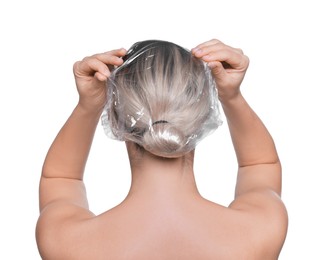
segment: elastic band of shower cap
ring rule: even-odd
[[[104,130],[107,136],[115,140],[135,142],[146,150],[158,156],[173,158],[181,156],[195,149],[196,145],[204,138],[216,130],[222,123],[219,107],[218,95],[214,79],[207,64],[193,56],[190,51],[170,42],[154,40],[135,43],[123,58],[123,64],[113,70],[107,83],[107,102],[101,119]]]

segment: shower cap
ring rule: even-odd
[[[219,127],[223,123],[220,116],[218,95],[215,83],[210,70],[204,62],[194,57],[190,51],[170,42],[154,40],[136,42],[123,58],[123,64],[112,71],[107,83],[107,101],[101,118],[103,127],[106,135],[115,140],[134,142],[150,152],[158,156],[172,158],[179,157],[193,150],[200,141]]]

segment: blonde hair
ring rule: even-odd
[[[173,43],[162,41],[145,41],[134,44],[124,58],[124,63],[114,70],[108,82],[108,100],[102,120],[106,133],[115,139],[135,142],[151,153],[164,157],[178,157],[194,149],[196,145],[200,140],[218,127],[221,123],[219,112],[217,92],[210,71],[202,61],[196,58],[187,50]]]

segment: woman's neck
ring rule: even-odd
[[[151,197],[157,200],[174,200],[180,197],[190,196],[192,195],[199,196],[199,194],[195,181],[193,170],[193,161],[194,153],[192,152],[182,157],[171,159],[158,157],[146,151],[141,151],[132,143],[127,143],[128,152],[131,164],[132,178],[131,188],[128,197],[139,196]]]

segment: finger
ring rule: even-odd
[[[116,50],[103,53],[92,56],[98,59],[104,63],[108,65],[112,65],[117,66],[121,65],[123,62],[122,57],[126,54],[126,50],[124,49],[118,49],[120,50]]]
[[[237,51],[232,48],[225,48],[220,50],[206,51],[206,55],[201,58],[206,62],[217,61],[218,61],[227,63],[231,68],[239,70],[246,69],[248,66],[249,61],[247,56],[244,55]]]
[[[211,40],[198,45],[194,48],[192,49],[192,53],[196,53],[197,51],[201,50],[205,47],[210,46],[217,44],[225,45],[223,44],[224,43],[216,39],[213,39]]]
[[[93,57],[87,57],[81,61],[74,64],[74,73],[78,76],[92,76],[98,73],[97,75],[101,74],[105,77],[108,78],[110,74],[109,67],[101,61],[100,60]]]
[[[215,52],[223,50],[226,50],[235,52],[239,54],[244,54],[241,48],[236,48],[223,44],[215,44],[213,45],[204,46],[202,49],[203,51],[203,55],[207,54],[211,52]]]
[[[121,57],[125,55],[126,55],[127,51],[126,49],[122,48],[113,50],[109,51],[104,53],[106,54],[110,54],[116,56]]]
[[[227,73],[222,63],[217,61],[212,61],[214,62],[209,62],[208,65],[212,72],[214,76],[218,79],[223,79],[227,74]]]
[[[223,50],[229,50],[234,51],[240,53],[238,50],[232,47],[226,45],[220,42],[217,42],[217,43],[205,45],[201,47],[198,48],[196,52],[195,50],[195,56],[200,58],[212,52],[217,52]]]
[[[227,49],[228,50],[233,51],[239,54],[244,54],[242,50],[239,48],[234,48],[223,43],[217,40],[213,40],[203,45],[199,45],[201,46],[197,48],[199,49],[194,50],[194,56],[201,58],[207,55],[212,52],[218,52],[218,51]]]
[[[97,80],[104,82],[102,81],[107,81],[108,77],[98,72],[97,72],[94,74],[95,78],[99,79]]]

